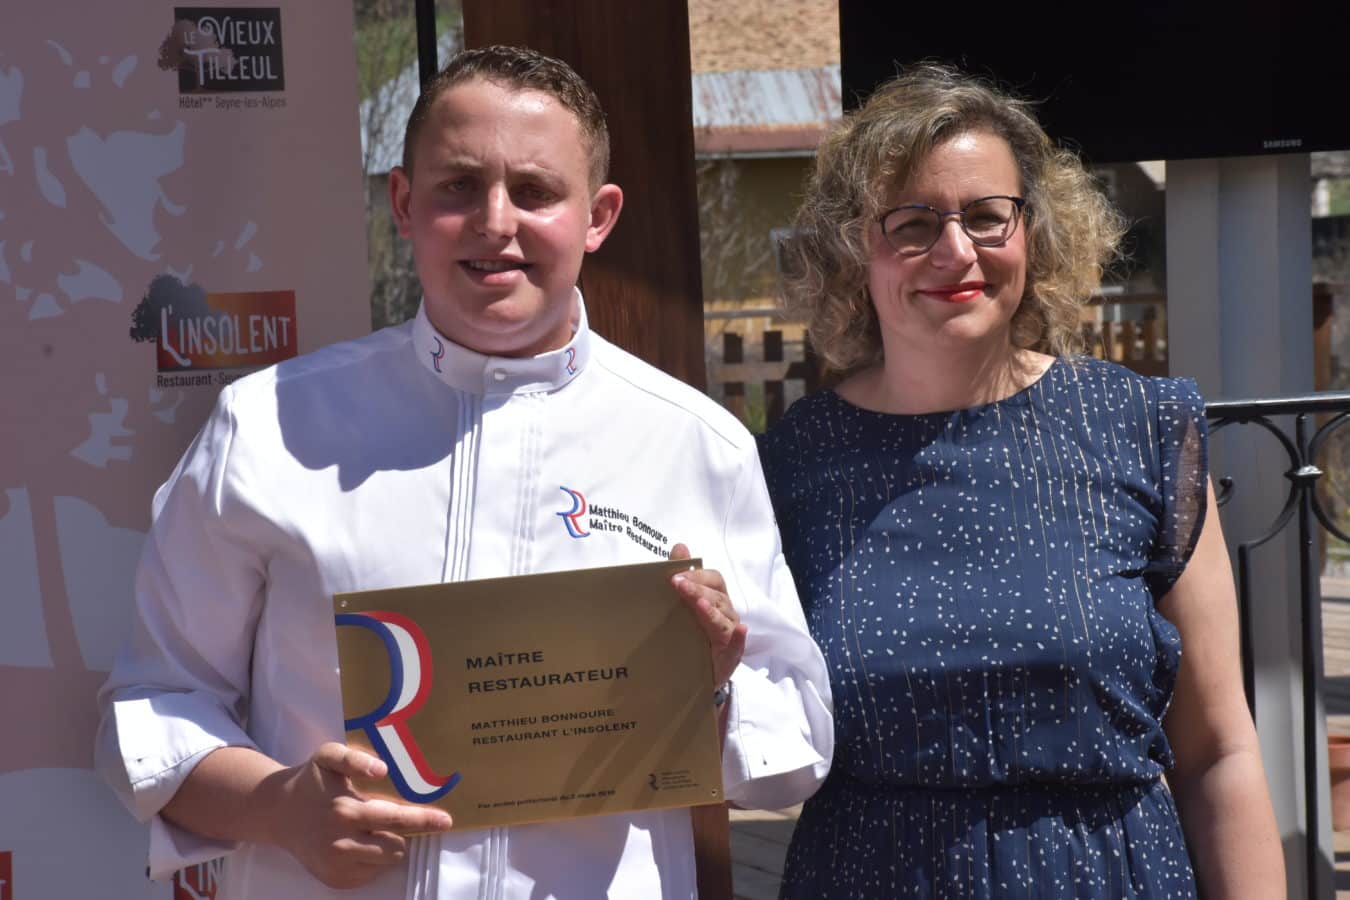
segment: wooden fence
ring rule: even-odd
[[[1141,374],[1150,376],[1167,375],[1169,370],[1165,297],[1160,294],[1141,294],[1117,298],[1094,298],[1083,311],[1082,331],[1084,352],[1120,364]],[[1128,314],[1130,318],[1117,319],[1116,311]]]
[[[759,412],[747,405],[747,401],[754,393],[762,396],[762,427],[769,427],[779,420],[785,411],[789,382],[800,382],[802,392],[808,393],[818,389],[822,381],[823,367],[812,353],[808,341],[800,342],[799,358],[791,361],[786,358],[783,330],[770,329],[762,332],[756,347],[761,358],[757,360],[747,360],[745,352],[745,340],[739,332],[722,333],[720,360],[710,361],[709,382],[721,386],[724,406],[752,427],[761,424]]]
[[[801,324],[778,319],[771,308],[756,307],[739,311],[711,310],[704,315],[711,327],[706,331],[709,392],[754,431],[769,427],[780,419],[791,399],[832,383],[832,378],[810,346]],[[1137,295],[1129,298],[1113,299],[1097,298],[1083,310],[1082,335],[1084,352],[1118,363],[1144,375],[1168,375],[1165,304],[1162,295]],[[1131,318],[1117,319],[1116,308],[1125,309]],[[725,327],[727,320],[740,320],[735,331]]]

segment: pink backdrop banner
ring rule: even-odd
[[[145,880],[146,829],[127,814],[93,771],[94,697],[127,630],[134,567],[148,526],[151,498],[202,422],[222,385],[261,366],[369,330],[352,4],[327,0],[282,0],[251,7],[178,6],[156,0],[0,3],[0,612],[0,896],[8,900],[66,900],[73,897],[168,898],[175,892]],[[202,869],[179,888],[208,897],[214,874]]]

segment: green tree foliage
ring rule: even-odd
[[[374,171],[372,160],[378,148],[392,143],[399,146],[412,100],[402,96],[395,87],[401,75],[417,72],[417,35],[414,5],[410,0],[355,0],[358,91],[361,99],[361,123],[364,145],[363,160],[367,244],[372,284],[371,305],[372,328],[379,328],[405,321],[415,312],[420,296],[410,248],[397,234],[387,200],[388,181],[385,172]],[[462,12],[459,0],[436,0],[438,43],[462,46]]]

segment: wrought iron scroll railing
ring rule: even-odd
[[[1272,399],[1211,402],[1205,409],[1212,433],[1233,425],[1251,426],[1271,434],[1288,456],[1289,468],[1283,473],[1290,483],[1283,505],[1265,532],[1245,540],[1236,540],[1237,575],[1244,685],[1249,706],[1255,714],[1255,680],[1253,654],[1252,556],[1256,549],[1282,533],[1292,520],[1297,520],[1302,676],[1302,708],[1308,897],[1319,897],[1327,886],[1318,883],[1326,874],[1319,856],[1319,815],[1325,801],[1319,788],[1319,717],[1322,713],[1323,661],[1320,572],[1316,525],[1349,544],[1350,538],[1325,507],[1315,487],[1325,473],[1316,463],[1331,436],[1350,419],[1350,392],[1322,392],[1310,395]],[[1217,478],[1217,505],[1226,505],[1242,486],[1226,474]],[[1286,425],[1292,416],[1292,437]],[[1242,536],[1229,535],[1230,542]]]

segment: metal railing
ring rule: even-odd
[[[1236,544],[1237,576],[1244,686],[1248,703],[1255,719],[1255,684],[1251,584],[1253,551],[1282,533],[1292,519],[1297,519],[1299,543],[1299,595],[1301,630],[1303,753],[1308,897],[1320,897],[1325,864],[1320,857],[1319,822],[1323,802],[1319,785],[1319,717],[1322,713],[1323,663],[1320,575],[1315,527],[1318,523],[1329,533],[1350,544],[1350,538],[1325,510],[1315,488],[1324,471],[1315,463],[1331,435],[1350,419],[1350,392],[1322,392],[1317,394],[1273,399],[1210,402],[1205,409],[1212,433],[1233,425],[1256,426],[1272,435],[1287,454],[1290,466],[1284,473],[1290,484],[1282,507],[1265,532]],[[1231,500],[1237,485],[1231,476],[1218,477],[1217,502],[1221,508]],[[1275,420],[1293,416],[1292,438],[1284,423]]]

